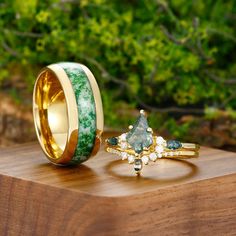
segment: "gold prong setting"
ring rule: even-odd
[[[133,129],[133,125],[129,125],[128,129],[129,127],[129,130]]]
[[[155,162],[159,159],[164,158],[184,158],[197,157],[198,155],[199,146],[195,144],[189,143],[182,143],[176,140],[166,140],[162,137],[153,135],[153,130],[148,125],[144,117],[145,112],[141,109],[140,115],[143,120],[137,120],[135,124],[129,126],[129,131],[126,133],[124,133],[117,137],[113,137],[106,140],[106,151],[117,155],[121,156],[122,160],[127,160],[129,164],[133,164],[136,174],[140,174],[141,171],[144,165],[148,165],[150,161],[151,162]],[[141,130],[147,133],[146,136],[141,133],[137,133]],[[132,143],[129,143],[130,137],[132,137]],[[150,132],[152,136],[147,136]],[[140,149],[139,144],[141,144],[141,152]],[[134,138],[136,138],[135,141],[137,142],[133,142]],[[148,143],[147,141],[145,138],[148,138]]]

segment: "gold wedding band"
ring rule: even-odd
[[[36,132],[38,139],[43,151],[51,162],[64,165],[71,164],[77,164],[87,160],[91,156],[95,155],[99,149],[101,141],[101,135],[103,131],[103,113],[102,102],[99,88],[93,75],[87,67],[81,64],[65,62],[50,65],[42,69],[36,80],[33,93],[33,113]]]

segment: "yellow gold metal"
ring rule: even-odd
[[[33,94],[33,113],[36,132],[39,142],[45,154],[50,161],[56,164],[68,164],[72,159],[78,142],[79,124],[79,118],[78,109],[74,92],[72,85],[66,73],[62,67],[57,64],[53,64],[44,68],[39,74],[35,83]],[[103,117],[103,113],[101,97],[98,85],[91,71],[85,66],[80,64],[86,75],[90,83],[94,98],[96,113],[96,136],[91,156],[94,156],[100,148],[101,140],[101,135],[103,131],[104,122]]]
[[[43,69],[37,78],[34,89],[33,104],[33,112],[37,137],[44,152],[49,159],[51,161],[57,164],[63,164],[69,162],[74,153],[78,137],[78,117],[77,106],[73,89],[71,84],[64,70],[58,65],[54,64]]]
[[[181,143],[177,140],[166,140],[160,136],[154,136],[152,128],[148,126],[147,119],[143,116],[147,116],[144,110],[139,110],[141,114],[137,120],[133,130],[133,125],[128,128],[132,130],[127,133],[123,133],[117,137],[113,137],[107,140],[105,146],[105,150],[110,153],[116,154],[122,157],[122,160],[128,159],[129,164],[134,164],[134,169],[137,175],[139,174],[143,167],[143,164],[147,165],[150,161],[154,162],[161,158],[170,158],[181,159],[199,157],[199,150],[200,146],[196,144],[190,143]],[[114,139],[117,142],[113,142]]]
[[[198,157],[199,154],[197,150],[193,151],[181,149],[178,149],[178,151],[173,151],[167,150],[163,152],[163,157],[172,158],[189,158]],[[121,147],[113,147],[111,148],[108,144],[105,148],[106,151],[108,152],[112,152],[112,150],[115,150],[119,152],[125,152],[130,155],[132,155],[137,157],[140,155],[137,155],[133,149],[124,149],[126,150],[119,148]],[[148,150],[144,150],[140,156],[140,159],[142,156],[146,156],[151,155],[149,154],[155,151]],[[169,155],[171,152],[174,155]],[[168,154],[166,157],[165,154],[166,153]]]
[[[197,144],[189,143],[182,143],[182,148],[186,149],[199,150],[200,148],[201,147]]]
[[[171,150],[166,147],[165,148],[165,144],[163,144],[163,152],[161,153],[161,157],[166,158],[178,158],[182,159],[198,157],[199,155],[199,150],[200,146],[196,144],[192,143],[181,143],[182,147],[175,150]],[[156,153],[155,148],[157,144],[156,141],[156,136],[153,136],[153,144],[149,147],[144,147],[142,153],[138,154],[134,151],[130,145],[129,144],[127,149],[122,149],[119,145],[113,146],[109,144],[106,142],[105,150],[111,153],[115,153],[119,155],[120,153],[124,152],[135,157],[136,158],[141,158],[144,156],[148,156],[152,153]]]

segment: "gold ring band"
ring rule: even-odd
[[[45,67],[39,74],[35,83],[33,95],[33,113],[36,132],[39,142],[44,152],[50,161],[56,164],[77,164],[86,160],[91,156],[96,154],[100,146],[101,140],[101,136],[103,129],[103,111],[101,98],[99,88],[95,79],[92,73],[86,66],[76,63],[57,63]]]
[[[151,161],[155,161],[161,158],[174,158],[183,159],[187,158],[198,157],[199,151],[200,146],[196,144],[192,143],[182,143],[176,140],[166,140],[160,136],[153,135],[153,131],[148,125],[146,115],[142,109],[140,115],[134,125],[129,126],[129,132],[124,133],[116,137],[107,138],[106,143],[105,150],[110,153],[116,154],[122,158],[122,160],[128,159],[129,164],[134,164],[134,169],[138,175],[142,169],[144,163],[146,165]]]

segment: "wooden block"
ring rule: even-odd
[[[0,150],[0,235],[51,235],[55,236],[76,235],[162,235],[236,235],[236,153],[227,152],[208,148],[201,148],[200,157],[183,161],[162,159],[153,164],[144,167],[142,177],[136,177],[132,166],[118,160],[116,156],[100,151],[98,155],[79,167],[59,167],[49,163],[40,149],[38,144],[29,144]]]

